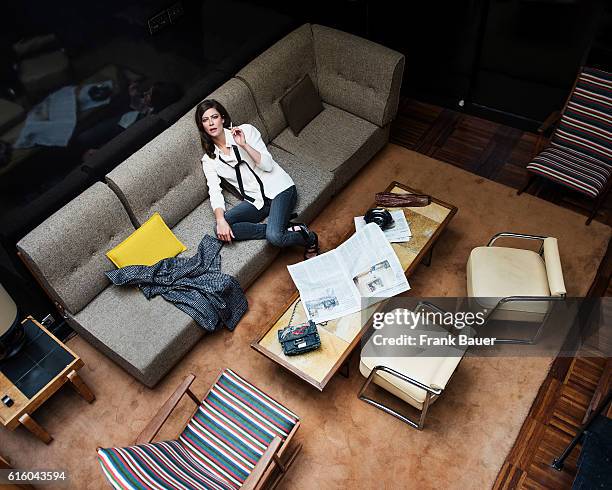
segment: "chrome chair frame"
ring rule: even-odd
[[[425,418],[430,405],[434,401],[442,394],[443,389],[435,389],[397,371],[384,365],[378,365],[373,368],[361,389],[358,395],[359,399],[397,418],[403,422],[418,430],[423,430]],[[367,389],[379,371],[385,372],[417,387],[426,391],[426,396],[418,422],[406,416],[376,400],[365,395]],[[436,312],[444,314],[445,311],[430,302],[420,301],[415,308],[416,313],[420,309],[429,308]]]
[[[484,328],[491,317],[503,305],[514,302],[542,302],[551,303],[565,300],[566,295],[565,293],[559,296],[542,297],[536,296],[512,296],[501,298],[498,302],[492,309],[488,310],[483,324],[480,328]],[[533,345],[539,340],[543,329],[550,315],[551,308],[549,307],[535,334],[531,337],[527,339],[510,339],[496,338],[495,342],[501,344],[512,344]],[[542,257],[544,250],[544,240],[549,237],[543,236],[516,233],[510,232],[500,232],[493,236],[488,242],[487,247],[491,247],[498,239],[506,237],[529,240],[538,240],[542,242],[538,253]]]

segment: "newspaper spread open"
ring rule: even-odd
[[[410,287],[398,258],[381,229],[373,222],[362,227],[351,237],[335,249],[303,262],[288,267],[291,276],[298,289],[307,318],[317,323],[331,320],[356,312],[369,305],[388,297],[407,291]],[[361,301],[368,297],[370,301]]]

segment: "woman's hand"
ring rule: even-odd
[[[246,139],[244,133],[241,129],[237,127],[233,127],[231,130],[234,140],[238,146],[243,147],[246,145]]]
[[[233,233],[230,226],[224,218],[217,220],[217,238],[222,241],[227,242],[231,242],[234,237]]]

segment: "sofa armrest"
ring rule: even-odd
[[[400,53],[373,42],[353,35],[320,25],[313,25],[312,28],[317,69],[317,77],[319,92],[323,101],[359,116],[381,127],[386,126],[396,115],[404,66],[404,56]]]
[[[51,298],[69,312],[75,314],[79,312],[110,284],[104,272],[112,266],[105,253],[124,240],[134,229],[127,213],[117,196],[104,184],[97,182],[65,205],[30,232],[17,243],[17,249],[26,265]]]

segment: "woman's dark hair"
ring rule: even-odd
[[[231,123],[231,119],[227,111],[222,104],[213,99],[208,99],[200,103],[195,112],[195,121],[199,131],[202,146],[204,151],[210,158],[214,159],[215,157],[214,144],[211,138],[205,130],[203,126],[202,117],[206,111],[212,108],[216,109],[224,120],[223,125],[224,128],[229,128]]]

